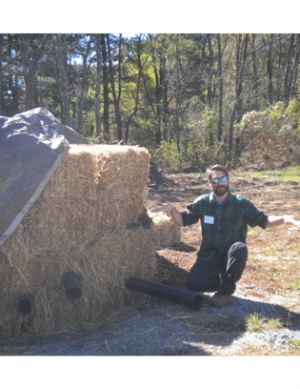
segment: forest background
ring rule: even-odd
[[[107,33],[91,34],[47,34],[11,33],[0,35],[0,115],[9,117],[36,107],[45,107],[64,124],[70,126],[93,143],[110,144],[120,143],[146,146],[160,167],[168,171],[203,171],[209,163],[218,162],[233,168],[254,165],[258,168],[274,168],[300,162],[300,123],[299,74],[300,34],[293,33],[237,34],[160,33],[127,35]]]

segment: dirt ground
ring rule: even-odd
[[[278,330],[279,318],[283,324],[280,328],[300,328],[300,249],[299,240],[300,232],[297,227],[284,225],[274,229],[261,230],[260,228],[249,229],[248,236],[249,259],[242,278],[238,284],[232,305],[224,308],[214,308],[205,306],[198,312],[161,300],[148,298],[146,302],[126,309],[108,320],[106,324],[93,331],[59,335],[45,339],[29,339],[2,346],[1,355],[236,355],[300,355],[300,339],[284,347],[257,341],[253,336],[258,328],[250,329],[249,316],[261,315],[265,319],[255,324],[263,326],[265,330]],[[236,172],[231,174],[230,188],[232,192],[247,197],[260,209],[271,215],[290,214],[300,221],[300,181],[278,182],[261,178],[254,179],[249,175]],[[196,224],[182,229],[181,243],[175,246],[158,250],[157,254],[161,283],[185,289],[186,277],[195,260],[201,241],[200,225]],[[146,202],[146,206],[150,210],[171,202],[180,210],[184,210],[186,205],[202,194],[210,191],[205,176],[194,174],[165,175],[165,182],[159,185],[150,179]]]

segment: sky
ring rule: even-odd
[[[1,19],[0,32],[5,33],[27,33],[99,33],[103,32],[108,33],[114,32],[129,35],[144,33],[233,33],[241,32],[248,33],[285,33],[300,32],[299,13],[299,6],[296,0],[284,0],[284,2],[277,0],[253,0],[249,1],[233,0],[174,0],[170,2],[166,0],[151,0],[147,2],[132,0],[123,1],[119,0],[110,1],[100,0],[53,0],[46,2],[16,0],[12,2],[6,1],[1,5],[1,14],[6,16]]]

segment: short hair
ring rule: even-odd
[[[224,166],[219,164],[216,164],[212,166],[207,169],[207,172],[209,180],[212,178],[212,172],[215,171],[220,171],[224,173],[227,177],[229,176],[228,171]]]

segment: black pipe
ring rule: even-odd
[[[63,284],[66,292],[66,294],[67,298],[73,301],[76,300],[80,299],[82,293],[80,284],[77,277],[76,276],[73,272],[67,272],[62,275]]]
[[[23,294],[18,300],[16,306],[16,308],[19,314],[20,314],[23,316],[25,316],[31,313],[33,309],[34,305],[34,299],[32,295],[28,294]]]
[[[125,285],[127,289],[143,293],[166,300],[179,304],[182,303],[193,309],[200,308],[203,303],[203,297],[199,294],[189,291],[181,289],[142,279],[136,277],[132,277],[125,281]]]

